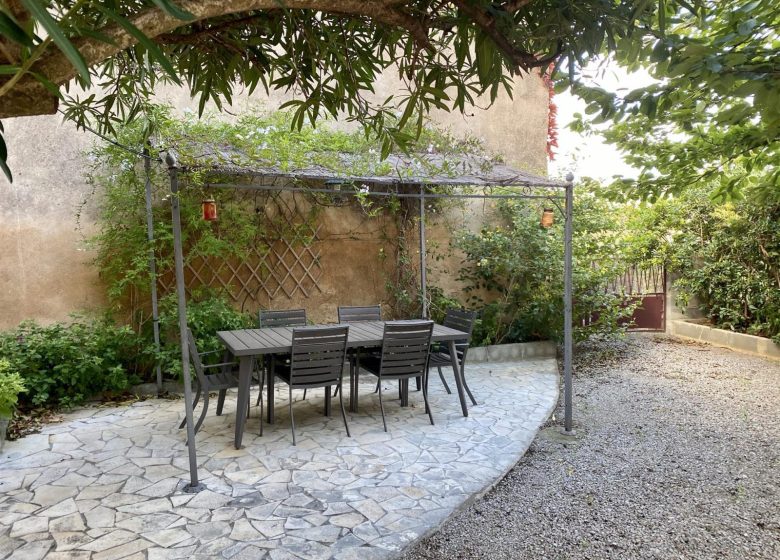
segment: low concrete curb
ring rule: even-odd
[[[751,354],[775,360],[780,360],[780,347],[771,340],[766,338],[719,329],[708,325],[682,320],[672,320],[671,324],[670,333],[675,336],[707,343],[731,349],[739,352]]]
[[[131,387],[130,391],[137,396],[157,396],[158,394],[156,383],[145,383]],[[183,384],[179,382],[168,380],[164,380],[163,383],[162,392],[176,394],[184,392]]]
[[[533,342],[496,345],[469,348],[467,356],[467,363],[502,362],[506,362],[532,358],[542,358],[555,357],[557,352],[556,344],[551,341]]]

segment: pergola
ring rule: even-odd
[[[250,157],[230,147],[200,146],[198,157],[182,164],[174,149],[165,150],[165,163],[169,171],[171,198],[171,211],[174,240],[175,275],[178,306],[190,481],[185,491],[196,492],[204,487],[198,480],[192,399],[189,350],[187,340],[187,317],[179,194],[181,173],[195,171],[206,177],[205,188],[330,194],[336,196],[389,197],[416,199],[419,203],[420,287],[423,317],[427,319],[426,276],[425,201],[435,199],[545,199],[555,205],[564,217],[564,371],[565,432],[572,432],[572,357],[573,351],[572,264],[573,177],[570,173],[564,182],[552,180],[517,170],[488,158],[473,156],[456,156],[431,153],[404,155],[393,154],[381,162],[383,170],[392,169],[391,173],[373,173],[369,165],[368,171],[354,174],[338,172],[321,165],[313,165],[292,169]],[[155,267],[153,252],[149,257],[152,280],[152,304],[156,341],[159,345]],[[146,195],[148,235],[152,241],[150,159],[146,157],[147,175]],[[351,154],[337,154],[342,169],[349,169],[356,156]],[[432,186],[452,187],[447,193],[431,191]],[[158,384],[162,378],[158,368]]]

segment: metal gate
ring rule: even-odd
[[[608,290],[612,293],[622,295],[626,306],[638,304],[630,317],[623,320],[622,324],[628,324],[628,331],[662,332],[666,330],[666,272],[664,266],[655,266],[646,268],[631,267],[621,276],[609,283]]]

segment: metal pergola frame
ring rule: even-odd
[[[564,433],[573,434],[572,399],[573,314],[572,297],[572,255],[574,178],[571,173],[567,175],[565,184],[536,177],[534,182],[510,184],[499,183],[481,186],[521,189],[521,192],[496,194],[490,193],[475,194],[467,193],[425,193],[426,183],[418,180],[398,180],[384,185],[393,184],[397,186],[418,187],[420,192],[355,191],[295,186],[295,176],[291,173],[286,184],[230,183],[205,183],[207,188],[288,192],[320,193],[338,196],[375,196],[419,199],[419,227],[420,259],[420,286],[423,317],[427,318],[429,313],[427,297],[426,278],[425,199],[543,199],[551,201],[564,216],[564,400]],[[198,479],[192,399],[192,386],[190,370],[190,357],[187,339],[187,319],[179,192],[179,172],[190,168],[180,166],[175,153],[169,150],[164,154],[170,180],[171,215],[174,238],[174,257],[183,380],[185,396],[185,411],[188,454],[190,470],[190,483],[183,488],[187,492],[198,492],[205,487]],[[156,310],[157,306],[155,259],[150,258],[150,270],[152,277],[153,318],[157,327]],[[147,213],[150,244],[153,240],[153,230],[151,226],[151,200],[149,182],[149,161],[147,157]],[[248,173],[242,170],[230,171],[211,169],[215,173],[245,176],[264,177],[263,173]],[[550,195],[532,194],[536,188],[558,189],[563,190],[563,194]],[[353,183],[355,179],[345,177],[340,182]],[[461,181],[450,185],[463,187],[467,185]],[[159,345],[159,335],[156,327],[155,336]],[[162,381],[158,370],[158,388]],[[434,185],[443,183],[438,181],[426,184]],[[363,178],[356,182],[366,182]]]

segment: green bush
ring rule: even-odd
[[[20,396],[20,405],[27,406],[70,407],[103,392],[123,391],[133,384],[138,382],[142,376],[153,368],[155,355],[147,340],[136,334],[129,326],[117,326],[109,318],[87,319],[82,317],[70,324],[60,323],[42,327],[34,322],[25,322],[13,330],[0,333],[0,354],[9,364],[10,370],[19,372],[28,391]]]
[[[553,228],[541,228],[539,222],[543,205],[531,200],[512,200],[498,204],[500,218],[497,225],[484,228],[478,233],[463,231],[455,240],[455,246],[465,253],[465,265],[459,279],[465,283],[469,306],[482,310],[475,326],[474,343],[478,345],[529,341],[545,339],[561,340],[563,335],[563,221],[559,213]],[[624,246],[620,212],[592,193],[584,192],[576,197],[573,246],[574,264],[573,270],[575,335],[580,340],[590,335],[622,333],[625,329],[618,320],[631,316],[632,308],[623,306],[621,297],[606,292],[604,285],[624,271],[627,263],[621,257]]]
[[[671,269],[679,276],[674,285],[677,291],[679,305],[686,306],[695,297],[701,310],[713,324],[721,328],[772,338],[780,343],[780,206],[748,199],[733,203],[716,204],[710,201],[705,191],[693,191],[675,202],[676,232],[673,241],[674,251],[674,264]]]
[[[10,362],[6,359],[0,359],[0,419],[10,419],[18,401],[19,394],[26,390],[22,377],[16,371],[12,370]]]
[[[216,335],[216,331],[248,328],[257,326],[257,317],[235,310],[225,297],[206,291],[199,291],[193,295],[187,305],[187,315],[188,325],[195,337],[198,350],[202,352],[225,349]],[[181,349],[179,335],[178,310],[176,303],[176,293],[171,293],[160,301],[160,323],[161,333],[164,343],[161,353],[162,366],[164,371],[177,377],[181,378]],[[220,361],[222,356],[218,353],[210,357],[214,361]]]

